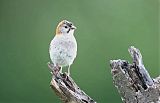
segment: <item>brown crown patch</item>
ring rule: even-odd
[[[62,33],[60,29],[64,23],[64,20],[62,20],[58,25],[56,29],[56,35],[58,35]]]

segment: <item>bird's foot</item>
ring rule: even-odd
[[[60,75],[60,67],[58,66],[54,66],[54,70],[53,68],[52,73],[53,74],[56,76],[58,76],[59,73]]]
[[[67,81],[69,76],[68,73],[66,73],[66,72],[62,74],[63,80]]]

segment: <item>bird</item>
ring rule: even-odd
[[[56,29],[56,31],[55,35],[51,41],[50,44],[49,50],[50,58],[54,66],[58,72],[62,73],[62,68],[64,67],[68,67],[68,71],[67,75],[70,76],[70,67],[73,63],[77,55],[77,42],[74,35],[74,32],[76,28],[77,27],[73,25],[73,23],[67,20],[63,20],[61,21],[60,21]]]

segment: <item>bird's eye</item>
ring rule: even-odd
[[[65,26],[63,27],[67,28],[69,27]]]

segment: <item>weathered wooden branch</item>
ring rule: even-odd
[[[129,48],[129,52],[133,60],[133,64],[129,64],[129,62],[125,60],[111,60],[110,63],[112,69],[111,72],[113,77],[113,81],[116,87],[121,95],[122,101],[125,103],[160,103],[160,76],[155,79],[152,79],[147,71],[143,65],[142,56],[139,50],[132,46],[132,47]]]
[[[62,74],[58,72],[58,75],[56,70],[55,72],[55,69],[53,65],[54,64],[48,63],[48,65],[51,71],[52,75],[52,79],[50,85],[51,87],[57,95],[58,96],[59,96],[63,103],[97,103],[86,94],[81,90],[71,77],[66,74],[67,73]]]
[[[113,77],[113,81],[118,90],[121,95],[122,101],[125,103],[160,103],[160,76],[154,79],[151,78],[149,74],[145,68],[143,64],[142,57],[140,51],[132,46],[132,47],[129,48],[129,52],[133,60],[133,62],[131,65],[128,61],[124,60],[111,60],[110,63],[112,69],[111,72]],[[52,74],[52,78],[50,86],[54,91],[60,98],[63,102],[64,103],[97,103],[92,99],[79,88],[76,84],[72,78],[65,73],[62,74],[58,72],[58,74],[52,63],[48,63],[48,65],[50,69]]]

